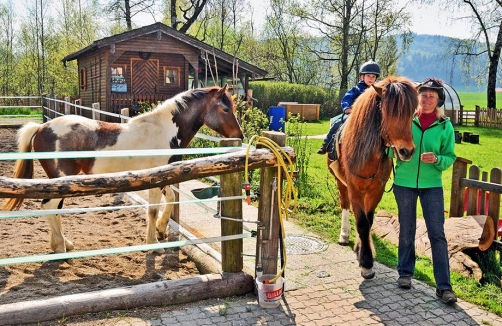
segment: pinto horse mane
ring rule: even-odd
[[[357,171],[363,168],[372,157],[376,149],[380,150],[384,149],[385,143],[381,136],[386,118],[390,118],[400,121],[405,121],[416,111],[417,98],[415,89],[410,80],[404,77],[388,77],[374,85],[377,87],[370,87],[357,98],[352,108],[351,116],[348,120],[346,124],[343,136],[345,158],[351,171]],[[402,128],[403,132],[411,127],[407,124],[403,123],[390,126],[393,128]],[[381,89],[381,95],[378,94]]]
[[[166,114],[171,117],[185,110],[190,109],[190,104],[198,100],[204,99],[209,93],[221,91],[225,94],[221,98],[224,104],[230,107],[232,107],[235,112],[235,104],[226,91],[226,87],[222,88],[217,86],[212,87],[192,89],[178,94],[177,95],[158,104],[150,111],[131,118],[128,122],[133,123],[152,119],[156,119],[159,114]]]

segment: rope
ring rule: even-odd
[[[82,158],[125,157],[148,156],[165,156],[178,155],[201,154],[221,154],[234,152],[244,148],[244,146],[240,147],[227,147],[205,148],[189,148],[167,149],[132,150],[118,150],[96,151],[79,151],[45,152],[26,152],[4,153],[0,154],[0,160],[38,159],[49,159],[56,158],[60,159],[67,158]]]
[[[0,211],[0,219],[10,218],[43,216],[65,214],[75,214],[88,212],[111,211],[123,209],[140,208],[146,208],[156,206],[162,206],[168,204],[191,204],[193,203],[198,204],[204,202],[210,202],[243,199],[246,197],[242,196],[230,196],[228,197],[221,197],[206,199],[197,199],[154,204],[131,205],[119,206],[96,207],[82,208],[54,209],[55,210],[30,210],[8,211]],[[206,209],[212,209],[209,207],[205,206]]]
[[[248,160],[250,148],[254,142],[256,147],[260,145],[269,149],[275,155],[277,162],[277,204],[282,235],[281,240],[284,262],[281,267],[281,271],[273,278],[267,281],[271,283],[275,282],[284,272],[286,265],[286,248],[284,243],[285,233],[283,220],[288,218],[288,214],[296,210],[297,204],[297,199],[292,178],[292,171],[288,171],[288,166],[293,168],[293,164],[290,158],[278,144],[268,138],[255,135],[250,139],[246,153],[245,168],[245,185],[249,185],[248,174]],[[284,192],[281,188],[283,175],[285,176],[286,182],[286,186]],[[286,164],[284,158],[288,159]]]
[[[89,257],[110,254],[116,254],[141,251],[145,251],[178,247],[189,245],[224,241],[242,239],[252,237],[251,233],[244,233],[246,234],[233,235],[207,238],[203,239],[182,240],[180,241],[168,242],[121,247],[110,248],[91,250],[61,253],[37,255],[0,259],[0,266],[3,266],[17,264],[41,262],[67,259]]]

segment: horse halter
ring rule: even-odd
[[[383,139],[385,143],[385,147],[389,148],[389,147],[395,150],[395,146],[392,142],[388,133],[385,128],[386,127],[382,127],[383,135],[382,134],[382,139]]]

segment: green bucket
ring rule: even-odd
[[[211,198],[220,194],[220,187],[219,185],[215,185],[206,188],[202,188],[192,189],[191,191],[194,196],[199,199],[207,199]]]

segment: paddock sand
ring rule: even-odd
[[[163,280],[176,279],[200,274],[194,264],[179,249],[169,249],[163,254],[156,254],[149,252],[142,252],[73,259],[68,260],[6,266],[0,266],[0,305],[9,303],[48,298],[65,295],[107,289]],[[146,223],[144,210],[138,208],[105,212],[75,214],[63,216],[63,225],[66,235],[73,243],[76,251],[144,244],[145,239]],[[31,217],[29,218],[18,218],[0,219],[0,257],[3,258],[50,253],[49,238],[49,227],[45,217]],[[92,196],[64,199],[65,207],[98,207],[130,205],[129,199],[123,194],[108,194],[99,196]],[[1,152],[17,152],[16,137],[17,128],[0,128]],[[0,175],[11,177],[15,161],[0,161]],[[27,199],[24,203],[22,209],[40,209],[40,200]],[[47,178],[36,161],[35,178]]]

